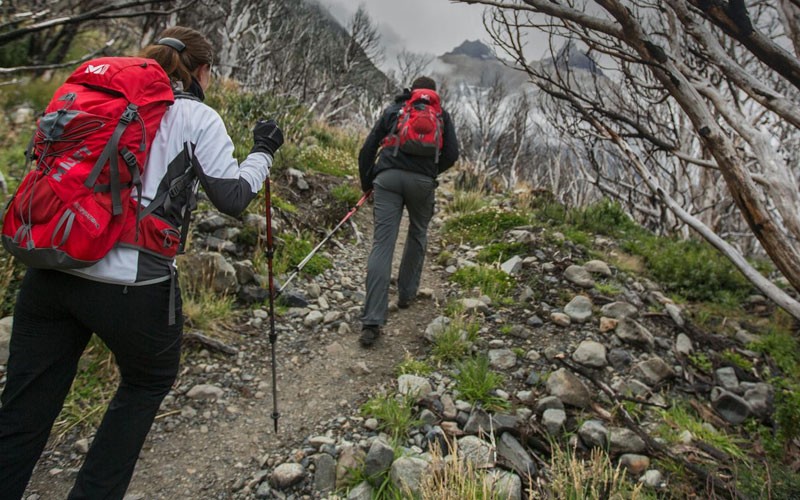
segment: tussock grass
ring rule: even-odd
[[[484,265],[465,267],[458,270],[450,276],[451,280],[468,290],[474,288],[478,289],[481,294],[489,296],[494,301],[501,301],[509,298],[509,294],[513,291],[515,284],[515,279],[499,269]]]
[[[439,362],[449,363],[463,359],[470,351],[472,344],[477,340],[480,324],[476,321],[460,312],[452,315],[452,319],[445,329],[435,337],[431,351],[431,355],[433,359]]]
[[[482,469],[478,468],[469,461],[458,458],[458,449],[457,442],[452,442],[449,455],[445,455],[439,447],[434,447],[430,450],[431,460],[430,472],[423,477],[421,488],[421,500],[499,500],[505,497],[494,488],[495,479],[493,475]]]
[[[476,356],[457,363],[454,378],[456,382],[455,387],[464,400],[482,407],[488,411],[504,410],[511,405],[508,401],[498,396],[493,392],[502,387],[505,380],[503,375],[490,369],[488,357],[484,356]]]
[[[619,466],[614,466],[607,453],[599,449],[593,449],[587,461],[582,459],[575,454],[558,446],[553,446],[550,467],[550,481],[543,489],[546,498],[556,498],[562,500],[606,499],[611,500],[635,500],[653,497],[642,491],[643,485],[633,485],[626,479],[626,471]]]
[[[457,190],[454,194],[453,201],[446,205],[445,210],[447,213],[454,214],[468,214],[479,210],[483,208],[487,205],[484,194],[478,191],[469,191]]]
[[[414,359],[410,353],[406,351],[404,358],[397,366],[395,371],[398,376],[407,374],[424,376],[434,372],[434,367],[425,361]]]
[[[669,409],[659,411],[664,423],[658,429],[660,436],[670,442],[675,443],[679,441],[680,434],[688,430],[693,435],[694,439],[704,442],[722,451],[731,457],[737,459],[744,459],[746,455],[742,448],[746,442],[739,436],[729,435],[721,431],[717,431],[705,425],[703,420],[683,404],[675,404]]]
[[[528,224],[530,220],[528,215],[515,212],[508,212],[489,207],[478,211],[464,214],[447,220],[444,225],[444,239],[453,243],[468,242],[472,244],[485,244],[502,238],[505,231]]]
[[[362,405],[361,410],[362,415],[376,418],[379,422],[379,429],[390,434],[395,442],[407,436],[412,428],[421,424],[419,420],[415,418],[415,397],[411,395],[406,395],[383,393],[375,396]]]

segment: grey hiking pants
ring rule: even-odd
[[[400,301],[406,301],[415,297],[418,289],[426,250],[428,226],[434,211],[436,180],[426,175],[397,169],[389,169],[378,174],[373,183],[374,193],[374,235],[372,249],[368,260],[366,286],[366,296],[361,321],[364,326],[385,324],[388,306],[388,292],[391,278],[393,255],[404,207],[408,210],[409,218],[409,227],[398,276],[398,297]]]

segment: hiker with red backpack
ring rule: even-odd
[[[36,165],[21,183],[4,216],[3,245],[29,266],[16,301],[5,387],[0,402],[0,500],[20,500],[76,374],[79,358],[94,332],[113,352],[120,374],[120,384],[103,417],[68,499],[123,499],[144,442],[161,403],[173,385],[178,372],[183,321],[174,257],[183,244],[198,185],[202,186],[214,207],[229,215],[239,215],[256,196],[268,175],[275,153],[283,142],[282,132],[274,121],[259,121],[253,129],[254,147],[241,165],[234,156],[234,146],[218,113],[202,102],[210,80],[214,49],[203,35],[188,27],[167,28],[155,43],[144,48],[139,58],[103,58],[85,63],[62,85],[40,120],[29,156]]]
[[[404,207],[408,212],[409,228],[397,279],[398,295],[398,307],[406,309],[415,298],[418,291],[427,242],[427,229],[434,212],[436,177],[452,166],[459,157],[459,148],[456,134],[450,115],[442,108],[434,80],[428,77],[418,77],[384,112],[369,134],[359,153],[359,168],[361,187],[364,192],[373,190],[374,202],[374,230],[373,245],[367,264],[366,295],[361,318],[362,328],[359,342],[364,347],[370,347],[376,342],[386,321],[393,255]]]

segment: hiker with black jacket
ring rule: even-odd
[[[16,304],[7,369],[7,381],[0,400],[0,500],[20,500],[76,374],[80,357],[93,333],[98,335],[113,353],[120,372],[120,384],[105,413],[69,495],[69,499],[123,499],[140,452],[161,403],[174,384],[179,368],[183,323],[180,291],[174,259],[119,244],[98,262],[88,267],[66,271],[29,268],[22,283]],[[194,191],[201,184],[213,205],[226,214],[239,215],[256,196],[268,175],[275,153],[283,142],[283,135],[275,121],[258,121],[253,130],[254,147],[240,164],[234,156],[234,145],[219,114],[202,101],[209,82],[214,49],[205,36],[190,28],[174,27],[166,29],[156,43],[145,47],[140,56],[156,60],[170,78],[176,101],[165,112],[153,140],[140,188],[142,206],[154,205],[168,193],[168,201],[152,212],[179,230],[189,219],[184,215],[195,208]]]
[[[359,153],[359,170],[361,187],[364,192],[374,191],[374,231],[373,244],[367,266],[366,295],[361,318],[362,329],[359,341],[363,347],[370,347],[376,342],[386,321],[393,255],[404,207],[408,210],[409,226],[397,281],[398,293],[398,307],[407,308],[417,295],[427,244],[427,229],[434,212],[436,181],[437,176],[452,166],[460,155],[456,133],[450,115],[439,107],[435,81],[427,77],[419,77],[400,95],[396,97],[394,103],[386,108],[366,139]],[[420,140],[403,137],[404,117],[408,117],[412,96],[421,98],[435,110],[436,122],[433,128],[424,130],[419,134]],[[422,137],[423,133],[431,133],[430,139]]]

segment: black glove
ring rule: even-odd
[[[275,153],[280,148],[284,141],[283,133],[274,120],[271,119],[266,121],[260,120],[257,122],[253,129],[254,144],[251,153],[258,152],[266,153],[273,157]]]

